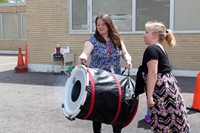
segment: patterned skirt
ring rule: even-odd
[[[154,89],[153,96],[155,104],[153,107],[150,107],[151,129],[154,133],[190,133],[190,129],[187,117],[186,107],[179,87],[177,81],[174,76],[170,73],[166,73],[168,74],[158,74],[157,79],[157,81]]]

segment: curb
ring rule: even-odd
[[[10,51],[4,50],[0,50],[0,55],[18,55],[18,51]],[[23,50],[22,52],[23,56],[25,53]]]

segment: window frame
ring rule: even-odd
[[[87,17],[88,29],[86,30],[72,30],[72,0],[69,0],[69,34],[90,34],[95,33],[92,30],[92,0],[87,0]],[[175,33],[200,33],[200,30],[185,30],[177,31],[179,30],[174,31],[174,26],[175,8],[175,4],[174,0],[170,0],[169,18],[169,28]],[[132,18],[133,16],[132,23],[132,31],[120,31],[119,30],[120,34],[142,34],[145,32],[143,31],[136,31],[136,0],[132,0]]]

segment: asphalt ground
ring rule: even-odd
[[[92,133],[92,122],[88,120],[81,120],[77,119],[74,121],[70,121],[65,118],[63,111],[61,107],[64,97],[64,92],[66,88],[65,84],[67,80],[67,75],[65,74],[40,73],[37,72],[15,73],[14,68],[16,67],[17,57],[15,56],[10,56],[0,55],[0,133]],[[143,93],[139,98],[139,105],[138,110],[135,117],[131,123],[121,131],[124,133],[149,133],[151,132],[149,124],[144,121],[144,117],[146,114],[146,98]],[[196,81],[196,77],[176,77],[178,81],[187,107],[191,107],[192,105],[194,94],[194,90]],[[200,133],[200,113],[195,111],[187,110],[188,114],[188,119],[190,123],[192,133]],[[112,126],[104,124],[102,126],[102,133],[112,133]]]

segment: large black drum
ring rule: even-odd
[[[139,98],[135,96],[134,91],[135,85],[135,81],[131,78],[129,76],[125,76],[111,73],[103,70],[98,69],[94,69],[88,68],[83,65],[77,65],[72,71],[70,76],[67,80],[65,87],[64,101],[63,106],[63,110],[65,115],[68,119],[73,120],[77,118],[84,120],[90,120],[113,125],[118,125],[127,126],[133,119],[137,111]]]

